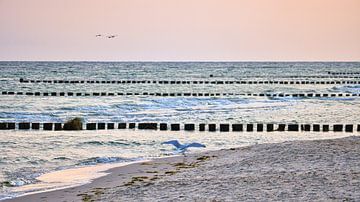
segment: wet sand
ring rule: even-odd
[[[157,159],[153,161],[132,164],[121,167],[110,169],[108,175],[95,179],[92,183],[76,187],[25,196],[7,201],[135,201],[252,201],[256,200],[265,201],[283,200],[308,201],[341,201],[345,200],[354,201],[360,200],[360,136],[354,136],[340,139],[304,141],[297,141],[269,144],[261,144],[252,146],[193,154],[186,157],[173,157]]]

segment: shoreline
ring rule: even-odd
[[[313,179],[308,178],[309,172],[313,175],[322,175],[321,170],[331,173],[336,177],[338,172],[348,178],[351,177],[353,184],[348,187],[343,184],[342,188],[335,185],[322,184],[324,189],[328,188],[335,195],[325,197],[316,192],[312,192],[310,196],[306,195],[296,199],[323,199],[332,200],[341,198],[352,199],[360,199],[360,181],[355,179],[360,179],[360,157],[352,154],[360,152],[360,136],[351,136],[345,138],[318,140],[289,141],[281,143],[271,143],[228,149],[190,154],[186,157],[180,156],[174,156],[155,159],[147,162],[135,162],[131,164],[106,170],[107,175],[95,179],[89,183],[79,186],[23,196],[3,201],[64,201],[119,200],[123,201],[140,200],[146,200],[150,196],[161,201],[180,199],[196,200],[214,199],[227,200],[226,196],[208,193],[203,196],[190,190],[209,190],[216,193],[213,187],[224,186],[228,183],[233,183],[229,179],[246,178],[246,183],[241,183],[236,190],[226,189],[230,195],[239,197],[239,192],[248,194],[249,188],[258,189],[266,184],[262,183],[255,186],[258,182],[254,179],[259,178],[269,183],[266,179],[270,178],[273,184],[284,175],[290,178],[278,184],[275,192],[282,190],[287,193],[284,197],[289,196],[289,187],[295,187],[297,191],[303,194],[304,190],[296,186],[305,180],[304,187],[314,184],[319,188],[317,176]],[[180,198],[165,192],[166,189],[171,189],[175,193],[181,192],[182,194]],[[258,196],[246,196],[241,199],[265,199]],[[352,191],[346,191],[347,195],[342,194],[344,187]],[[327,161],[323,162],[323,158],[333,161],[330,166]],[[206,175],[199,179],[206,172],[210,173],[211,179]],[[278,195],[270,195],[275,199],[281,200]],[[340,154],[346,156],[345,160],[338,158]],[[187,181],[197,181],[195,186]],[[296,162],[292,162],[291,158],[298,158]],[[169,195],[162,200],[161,195]],[[273,171],[279,176],[275,179]],[[235,165],[234,170],[227,169]],[[303,157],[310,157],[310,162]],[[263,190],[256,190],[264,195]],[[351,173],[343,173],[344,169]],[[230,178],[223,182],[222,178]],[[299,175],[306,177],[298,179]],[[275,191],[270,189],[266,193]],[[272,171],[273,167],[279,170]],[[289,170],[287,163],[291,165]],[[326,175],[326,179],[332,177]],[[185,189],[190,192],[182,192]],[[178,181],[186,180],[182,183]],[[326,150],[332,151],[327,153]]]
[[[36,178],[39,182],[37,183],[24,185],[24,186],[13,187],[14,191],[14,196],[10,196],[6,198],[0,199],[0,201],[14,199],[30,195],[66,189],[81,186],[90,183],[94,180],[109,174],[108,171],[113,168],[117,168],[131,164],[136,163],[149,161],[147,160],[137,160],[139,161],[127,162],[123,162],[102,164],[91,166],[87,166],[70,168],[62,170],[58,170],[43,174]]]
[[[85,191],[95,186],[92,185],[108,185],[110,179],[117,173],[127,174],[131,175],[132,174],[131,170],[139,165],[148,165],[148,162],[164,162],[169,163],[174,160],[183,159],[184,157],[176,155],[172,156],[155,158],[150,160],[142,160],[138,161],[121,163],[109,164],[98,165],[93,167],[106,166],[111,167],[107,169],[101,170],[95,169],[99,176],[91,179],[87,179],[88,181],[81,184],[75,184],[60,188],[57,188],[40,191],[36,191],[28,193],[23,194],[9,199],[0,200],[5,202],[10,201],[44,201],[43,199],[50,197],[52,202],[57,199],[61,199],[66,198],[66,201],[75,201],[83,199],[81,194],[73,195],[68,195],[64,198],[64,194],[68,193],[72,193],[79,192],[79,190]],[[75,168],[72,170],[77,170],[86,169],[92,167],[84,167],[80,168]],[[201,154],[202,153],[196,153],[192,155]],[[54,172],[48,173],[49,174],[56,173]],[[63,199],[58,201],[64,201]],[[62,170],[62,172],[67,170]],[[37,185],[36,183],[32,185]]]

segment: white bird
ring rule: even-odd
[[[183,154],[185,157],[185,152],[188,148],[192,147],[203,148],[207,147],[204,144],[196,143],[197,142],[185,144],[180,144],[178,140],[169,140],[171,141],[167,141],[160,144],[169,144],[174,146],[178,152]]]

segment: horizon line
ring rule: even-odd
[[[329,63],[333,62],[344,63],[355,63],[360,62],[360,60],[0,60],[0,62],[141,62],[150,62],[148,63],[155,62],[182,62],[207,63],[228,62],[232,62],[236,63],[247,62],[268,62],[299,63],[314,63],[318,62]]]

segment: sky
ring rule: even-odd
[[[54,61],[115,61],[360,61],[360,0],[0,0],[0,60],[22,60],[35,61],[39,60]],[[118,35],[110,40],[106,35]],[[97,34],[105,35],[97,38]]]

